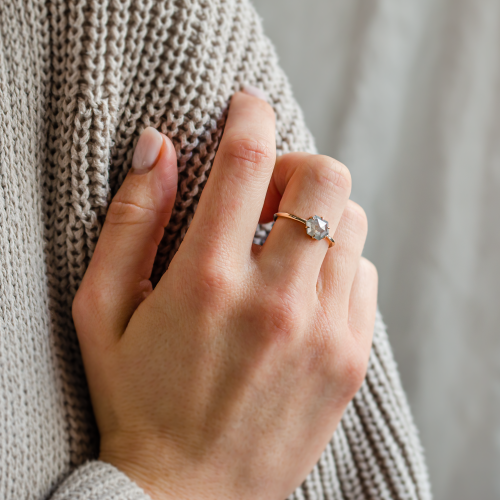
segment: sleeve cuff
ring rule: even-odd
[[[134,482],[123,473],[110,464],[100,461],[90,461],[74,470],[70,475],[57,489],[50,500],[151,500],[151,498]]]

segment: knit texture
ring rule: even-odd
[[[149,496],[125,475],[109,464],[97,461],[93,461],[85,464],[76,469],[69,479],[62,484],[51,498],[51,500],[120,500],[150,500]]]
[[[109,202],[128,172],[139,135],[148,126],[156,127],[172,139],[178,156],[179,186],[174,211],[157,256],[152,280],[157,283],[189,227],[220,140],[231,95],[247,83],[265,89],[275,110],[278,155],[293,151],[315,152],[315,146],[269,40],[263,34],[259,18],[247,0],[1,0],[0,5],[0,499],[148,499],[140,489],[113,467],[97,461],[98,438],[71,313],[71,303],[92,255]],[[430,499],[430,490],[420,444],[400,382],[381,317],[377,316],[372,352],[367,377],[314,470],[292,497],[296,499]],[[269,229],[259,227],[255,241],[263,243]]]

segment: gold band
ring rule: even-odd
[[[319,240],[322,239],[327,239],[330,248],[335,245],[334,239],[329,236],[329,229],[328,222],[321,217],[315,215],[308,219],[307,220],[292,214],[284,212],[279,212],[274,215],[274,222],[279,217],[290,219],[302,223],[306,228],[306,234],[313,239]],[[317,225],[320,220],[327,229],[317,227],[321,230],[311,228],[311,226],[315,224]]]

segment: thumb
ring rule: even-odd
[[[109,207],[105,222],[94,253],[73,305],[73,314],[77,330],[82,330],[77,323],[85,322],[83,330],[110,332],[111,335],[119,336],[123,333],[130,318],[138,306],[152,291],[150,277],[158,247],[170,218],[175,199],[177,186],[177,162],[175,149],[170,140],[152,127],[148,127],[141,134],[133,156],[132,168]],[[97,324],[89,325],[89,322],[97,320]],[[83,320],[81,315],[85,315],[87,319]]]

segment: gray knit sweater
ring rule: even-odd
[[[151,124],[172,138],[178,155],[179,189],[174,212],[156,260],[153,282],[157,282],[180,243],[190,223],[219,142],[230,95],[246,83],[266,89],[276,112],[278,154],[299,150],[314,152],[315,147],[269,40],[263,35],[260,20],[247,0],[0,0],[0,499],[148,500],[139,487],[110,465],[97,461],[98,439],[71,314],[71,303],[93,252],[108,204],[130,167],[134,147],[142,130]],[[419,441],[400,383],[383,324],[378,315],[368,376],[314,470],[293,496],[297,499],[430,499],[430,490]],[[262,242],[267,231],[260,227],[255,238]]]

